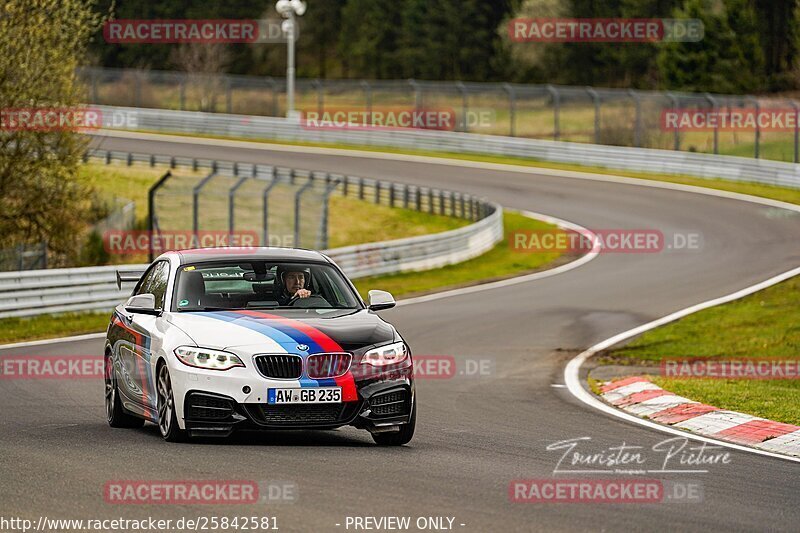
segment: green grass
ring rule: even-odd
[[[705,310],[644,334],[632,342],[601,355],[600,362],[620,364],[658,364],[662,359],[679,358],[753,359],[775,358],[782,360],[800,360],[800,278],[796,277],[739,300]],[[800,380],[742,380],[654,377],[654,382],[665,389],[685,397],[721,408],[743,412],[773,420],[800,425]]]
[[[610,351],[606,356],[618,360],[636,363],[654,363],[666,358],[700,357],[723,358],[800,358],[800,278],[796,277],[734,302],[704,310],[646,333],[629,344]]]
[[[510,234],[517,230],[538,230],[551,229],[555,226],[511,212],[504,212],[505,238],[488,252],[471,260],[437,269],[421,272],[411,272],[362,278],[354,280],[355,286],[366,300],[369,289],[377,289],[389,291],[396,297],[406,297],[497,280],[541,269],[560,257],[560,253],[522,253],[512,250],[508,242]]]
[[[714,379],[676,379],[655,377],[653,381],[659,386],[676,394],[727,410],[742,412],[780,422],[800,425],[800,380],[736,380]]]
[[[0,319],[0,344],[51,338],[70,335],[77,335],[104,331],[109,323],[111,311],[99,313],[75,313],[17,318],[6,318]]]

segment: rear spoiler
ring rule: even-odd
[[[116,280],[118,288],[121,289],[123,283],[135,283],[139,281],[145,271],[141,270],[136,270],[124,271],[116,270]]]

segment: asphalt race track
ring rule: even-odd
[[[163,442],[152,423],[139,430],[110,429],[105,420],[101,380],[0,380],[0,400],[3,406],[0,464],[0,500],[9,516],[74,518],[126,517],[275,516],[282,531],[344,531],[347,516],[453,517],[455,531],[651,530],[670,531],[796,530],[800,521],[800,465],[782,460],[732,450],[730,463],[707,466],[708,473],[659,475],[659,479],[703,484],[702,502],[638,504],[563,503],[559,504],[510,503],[508,489],[512,479],[551,478],[562,452],[545,450],[551,442],[591,436],[587,450],[600,450],[624,443],[649,448],[670,436],[599,413],[573,399],[560,385],[565,362],[579,351],[610,336],[682,308],[746,287],[800,265],[800,216],[774,216],[774,209],[730,199],[634,185],[514,172],[340,155],[294,153],[266,148],[223,147],[144,140],[97,138],[93,143],[107,149],[284,165],[451,188],[487,197],[507,207],[545,213],[591,228],[641,228],[702,233],[703,250],[646,254],[607,254],[564,274],[522,284],[399,307],[383,314],[402,331],[416,354],[453,355],[459,366],[481,358],[492,362],[490,375],[418,380],[419,413],[417,433],[410,445],[400,449],[377,448],[367,433],[347,428],[331,432],[244,434],[230,440],[171,445]],[[103,487],[109,480],[237,479],[278,480],[296,484],[299,496],[296,502],[236,506],[112,505],[104,502]],[[2,354],[101,354],[101,339],[4,350]]]

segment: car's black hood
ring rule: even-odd
[[[243,346],[262,346],[276,343],[285,351],[291,353],[303,352],[298,346],[307,345],[309,354],[318,351],[355,351],[363,347],[388,343],[395,340],[395,329],[374,313],[362,310],[337,310],[323,314],[310,310],[239,311],[185,312],[170,313],[168,320],[189,335],[197,345],[212,348],[231,348]]]

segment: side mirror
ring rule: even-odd
[[[368,294],[369,298],[369,310],[376,311],[393,308],[397,304],[394,298],[389,292],[378,290],[370,290]]]
[[[133,313],[145,314],[157,316],[161,314],[161,311],[155,308],[155,296],[152,294],[141,294],[130,297],[125,304],[125,308],[128,312]]]

